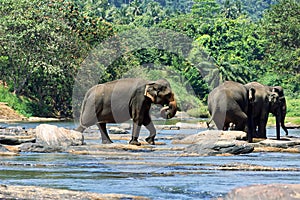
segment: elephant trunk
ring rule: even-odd
[[[286,108],[286,101],[284,97],[282,100],[282,105],[280,111],[281,116],[280,120],[281,126],[285,132],[286,134],[287,135],[288,135],[288,131],[285,125]]]
[[[285,125],[286,108],[286,102],[284,97],[281,97],[281,105],[278,112],[277,112],[275,116],[276,116],[276,131],[277,139],[280,139],[280,124],[284,131],[285,131],[286,135],[288,135],[288,131]]]
[[[160,110],[161,116],[166,119],[170,119],[170,118],[174,117],[177,111],[177,104],[175,98],[174,100],[174,95],[173,92],[169,102],[169,105],[164,107]]]

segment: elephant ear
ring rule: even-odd
[[[250,89],[249,87],[248,96],[249,102],[253,103],[255,100],[255,90],[252,86]]]
[[[153,87],[153,85],[156,83],[148,83],[150,84],[146,84],[144,95],[145,96],[151,99],[152,102],[154,103],[157,96],[157,92]]]

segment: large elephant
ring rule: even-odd
[[[252,111],[251,107],[251,103],[254,99],[255,91],[253,88],[247,88],[243,85],[239,83],[231,81],[225,81],[225,82],[211,91],[208,97],[208,108],[211,118],[207,125],[213,120],[215,123],[218,129],[222,130],[226,130],[229,128],[229,124],[232,123],[235,125],[234,130],[248,131],[248,140],[251,141],[252,139],[252,124],[251,117],[252,115],[250,111]]]
[[[133,124],[132,137],[129,143],[133,145],[142,145],[138,140],[141,127],[143,125],[150,131],[150,135],[145,140],[150,144],[155,144],[154,139],[156,134],[156,130],[151,119],[149,111],[152,103],[164,106],[161,110],[161,116],[167,119],[174,117],[177,110],[177,104],[174,98],[174,94],[171,89],[169,82],[165,79],[161,79],[156,81],[148,81],[141,79],[122,79],[97,85],[88,90],[83,101],[80,118],[80,126],[75,130],[82,132],[88,127],[97,124],[101,134],[103,144],[112,143],[109,137],[106,128],[106,123],[120,123],[133,118]]]
[[[286,112],[286,103],[282,87],[278,86],[273,87],[271,86],[266,86],[261,84],[257,82],[252,82],[245,85],[245,87],[250,88],[255,88],[256,91],[255,96],[255,100],[253,108],[254,108],[253,113],[254,126],[256,131],[256,137],[262,138],[266,138],[266,126],[268,119],[269,113],[275,114],[276,119],[276,131],[277,139],[280,139],[280,123],[287,136],[288,132],[284,123]]]

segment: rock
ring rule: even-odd
[[[10,126],[12,127],[8,127],[7,126],[6,131],[15,133],[19,133],[24,132],[24,128],[20,126]]]
[[[71,146],[82,145],[83,143],[83,137],[82,133],[73,130],[69,130],[61,127],[60,128],[56,126],[52,125],[44,124],[42,124],[36,127],[36,143],[41,144],[48,146]]]
[[[195,144],[201,142],[205,142],[209,141],[212,142],[212,141],[216,142],[221,140],[225,141],[240,140],[246,139],[246,133],[241,131],[226,131],[212,130],[208,130],[206,131],[200,132],[197,134],[191,135],[184,138],[180,140],[175,140],[171,143],[176,144]]]
[[[121,129],[130,130],[131,128],[131,124],[129,123],[121,123],[120,126]]]
[[[281,137],[281,139],[280,140],[272,139],[267,139],[260,142],[258,143],[264,146],[268,146],[272,147],[283,148],[294,147],[292,146],[300,145],[300,139],[295,138],[291,138]]]
[[[177,111],[175,117],[181,119],[187,119],[191,118],[189,114],[186,112],[181,111]]]
[[[115,127],[110,127],[109,129],[109,133],[112,134],[129,134],[129,132],[121,128]]]
[[[4,135],[0,135],[0,142],[1,144],[14,145],[18,145],[24,143],[30,142],[34,142],[35,141],[35,137],[33,136],[18,136]]]
[[[20,151],[23,152],[28,152],[45,153],[62,152],[67,152],[66,147],[64,146],[48,145],[44,144],[30,143],[25,143],[21,145],[20,146]]]
[[[255,148],[249,145],[245,142],[230,142],[218,141],[217,144],[216,142],[212,148],[213,150],[217,151],[217,154],[223,154],[228,153],[236,155],[238,154],[242,154],[251,153],[254,149]]]
[[[0,145],[0,156],[13,156],[20,155],[16,152],[13,152],[9,150],[9,149],[4,146]]]
[[[260,185],[255,185],[239,188],[234,189],[226,195],[223,199],[226,200],[241,200],[239,199],[248,200],[258,200],[256,199],[265,200],[277,200],[281,199],[296,200],[300,200],[300,184],[258,184]]]
[[[181,129],[197,129],[206,128],[206,126],[204,127],[202,123],[196,123],[198,124],[190,123],[177,122],[176,125],[178,127]]]
[[[20,152],[20,148],[19,145],[14,145],[12,146],[8,145],[3,146],[9,151],[12,152],[16,153]]]
[[[116,200],[121,199],[144,200],[148,199],[148,198],[137,196],[128,195],[122,194],[102,194],[87,192],[78,191],[74,191],[62,189],[55,189],[42,187],[32,186],[18,186],[0,185],[0,199],[26,199],[31,200],[40,199],[47,200],[58,199],[56,200],[65,199],[75,199],[98,200]]]
[[[196,153],[202,155],[207,155],[209,156],[223,154],[235,154],[233,155],[242,154],[251,153],[254,149],[255,148],[249,145],[245,142],[240,144],[239,143],[231,142],[225,142],[227,143],[221,142],[215,142],[217,143],[211,142],[202,142],[204,143],[199,142],[198,144],[194,144],[187,147],[185,151],[185,152],[192,153]]]
[[[222,131],[210,130],[208,131],[201,132],[197,134],[189,136],[179,141],[175,141],[172,143],[179,144],[191,144],[190,146],[186,147],[185,152],[190,153],[196,153],[202,155],[207,155],[230,154],[240,154],[251,153],[255,148],[249,144],[245,141],[238,141],[237,139],[243,138],[247,134],[240,131]]]

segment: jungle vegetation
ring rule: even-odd
[[[56,0],[1,0],[0,5],[0,76],[1,84],[0,93],[10,92],[15,97],[20,99],[15,103],[23,106],[14,106],[26,115],[43,116],[72,117],[72,93],[77,73],[83,67],[82,63],[98,45],[129,30],[141,29],[168,30],[182,34],[192,39],[192,42],[188,59],[175,53],[157,48],[144,48],[126,52],[107,66],[104,75],[97,81],[100,83],[124,77],[127,71],[139,71],[142,66],[147,66],[148,72],[143,77],[155,79],[161,77],[160,66],[169,69],[166,75],[175,77],[171,84],[175,86],[178,81],[183,81],[182,86],[175,89],[182,100],[182,104],[188,109],[190,104],[205,104],[207,96],[213,84],[206,80],[201,70],[212,67],[218,71],[218,77],[221,81],[232,80],[244,83],[252,81],[257,81],[267,85],[280,85],[284,87],[286,96],[290,99],[295,108],[299,109],[300,87],[300,6],[299,0],[171,0]],[[194,93],[194,97],[188,98],[184,87],[191,87]],[[290,109],[292,115],[299,116],[299,110]],[[4,98],[0,101],[9,101],[10,98]]]

